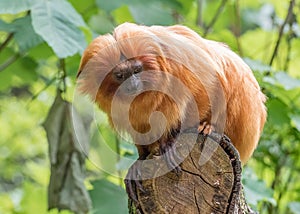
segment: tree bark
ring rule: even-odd
[[[170,171],[165,174],[162,173],[165,167],[154,162],[141,164],[142,174],[147,173],[153,173],[152,178],[139,181],[143,189],[135,187],[136,193],[137,201],[129,200],[129,214],[153,213],[157,214],[164,213],[180,214],[211,213],[217,214],[222,213],[255,213],[250,209],[245,200],[241,180],[241,176],[242,168],[238,153],[230,141],[225,135],[221,136],[215,133],[208,136],[199,135],[194,133],[182,133],[176,142],[176,152],[185,157],[180,164],[181,172]],[[147,159],[158,158],[154,154],[150,154]],[[134,165],[128,170],[135,170]],[[133,180],[131,185],[136,185]]]

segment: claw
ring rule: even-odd
[[[126,191],[130,199],[136,204],[138,203],[136,191],[136,186],[137,185],[133,184],[133,180],[125,179],[124,178],[124,182],[126,187]]]

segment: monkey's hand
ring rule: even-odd
[[[159,147],[160,155],[162,155],[167,165],[168,169],[173,170],[178,176],[181,171],[181,167],[178,165],[182,162],[182,158],[181,158],[176,150],[176,146],[175,143],[180,131],[180,129],[178,128],[176,129],[172,129],[166,139],[160,139],[159,142]]]
[[[142,177],[140,169],[141,165],[141,162],[137,161],[132,165],[128,171],[128,172],[124,181],[126,187],[126,191],[130,199],[134,202],[136,207],[139,207],[139,204],[137,194],[137,189],[138,189],[143,192],[144,190],[142,185],[139,179],[140,178]]]
[[[214,130],[215,132],[214,126],[208,122],[206,121],[203,122],[202,121],[198,127],[198,132],[204,135],[208,135],[212,133]]]

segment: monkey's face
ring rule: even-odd
[[[111,73],[114,82],[115,81],[119,86],[120,84],[120,94],[131,95],[133,95],[139,93],[143,88],[143,82],[141,79],[141,73],[143,70],[143,65],[141,61],[136,59],[130,59],[128,60],[124,60],[122,61],[114,67]]]
[[[137,98],[141,96],[146,96],[143,102],[151,102],[156,96],[158,94],[153,91],[160,92],[165,91],[169,83],[169,79],[166,71],[162,70],[161,65],[161,59],[155,56],[147,55],[134,57],[127,59],[121,53],[121,56],[117,63],[114,64],[107,74],[106,72],[104,79],[99,84],[98,92],[100,100],[106,99],[112,101],[114,98],[123,102],[119,104],[126,103],[128,101],[132,100],[133,97]]]
[[[162,101],[166,95],[165,95],[169,82],[165,71],[161,71],[159,59],[149,55],[126,59],[121,56],[119,62],[114,65],[112,69],[108,72],[103,80],[99,85],[98,91],[95,100],[101,109],[108,114],[112,126],[117,130],[125,131],[132,136],[137,135],[133,133],[144,133],[149,131],[150,129],[149,119],[151,114],[159,109]],[[159,131],[157,131],[152,135],[156,136],[160,135]],[[157,127],[161,127],[158,124]]]

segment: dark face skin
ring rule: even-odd
[[[124,93],[129,95],[137,93],[142,90],[143,86],[143,84],[140,77],[140,74],[143,70],[143,66],[141,61],[134,59],[130,59],[122,62],[117,65],[116,66],[112,71],[113,77],[121,86],[120,90]]]

